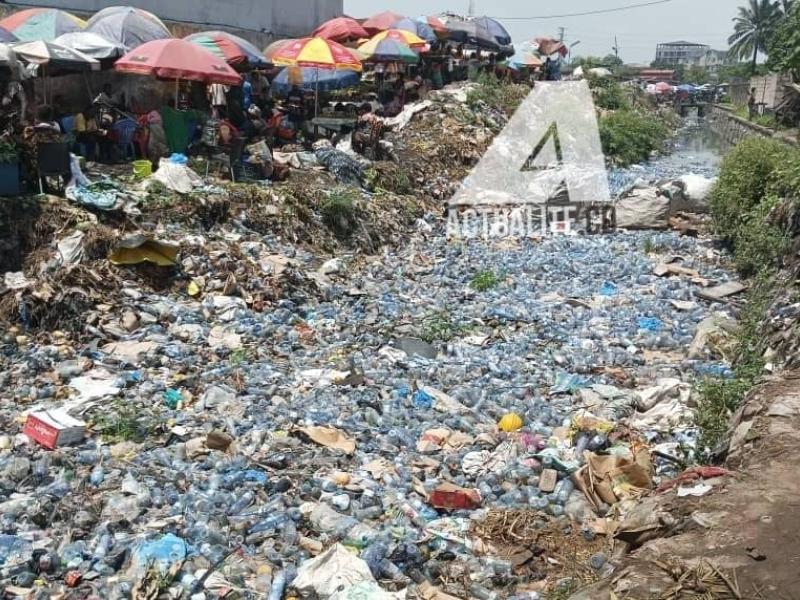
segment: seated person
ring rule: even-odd
[[[50,106],[44,105],[39,108],[34,125],[34,129],[36,133],[50,133],[61,134],[61,127],[55,119],[53,110]]]
[[[248,118],[247,136],[249,141],[257,141],[265,138],[268,132],[268,125],[262,117],[261,109],[255,105],[251,105],[247,112]]]

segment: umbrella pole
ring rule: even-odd
[[[315,118],[318,117],[319,99],[319,68],[315,66],[315,77],[316,81],[315,90]]]
[[[176,78],[175,95],[175,110],[179,110],[179,88],[180,82],[179,78]]]
[[[89,97],[89,102],[91,103],[93,99],[93,96],[91,87],[88,76],[86,72],[87,71],[83,71],[83,77]]]

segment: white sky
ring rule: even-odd
[[[513,20],[508,17],[525,17],[572,13],[625,6],[646,0],[561,0],[554,2],[542,2],[527,0],[475,0],[477,15],[486,15],[500,19],[517,42],[540,36],[557,36],[560,25],[566,28],[567,43],[581,41],[573,50],[573,55],[596,55],[603,56],[612,52],[615,33],[618,37],[621,58],[630,63],[648,63],[654,60],[656,43],[683,40],[708,44],[719,50],[727,49],[727,38],[732,31],[732,20],[745,0],[672,0],[667,3],[601,15],[550,19]],[[437,14],[446,11],[467,14],[469,0],[344,0],[345,13],[358,17],[365,17],[388,9],[409,16]]]

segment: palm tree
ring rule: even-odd
[[[740,59],[747,58],[752,54],[752,73],[756,71],[758,52],[766,52],[770,38],[783,13],[777,0],[749,0],[749,6],[739,8],[739,14],[734,19],[734,33],[729,37],[730,53]]]

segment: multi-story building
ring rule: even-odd
[[[704,44],[700,44],[684,41],[678,41],[674,42],[657,44],[655,63],[663,66],[694,65],[711,50],[710,46]]]

